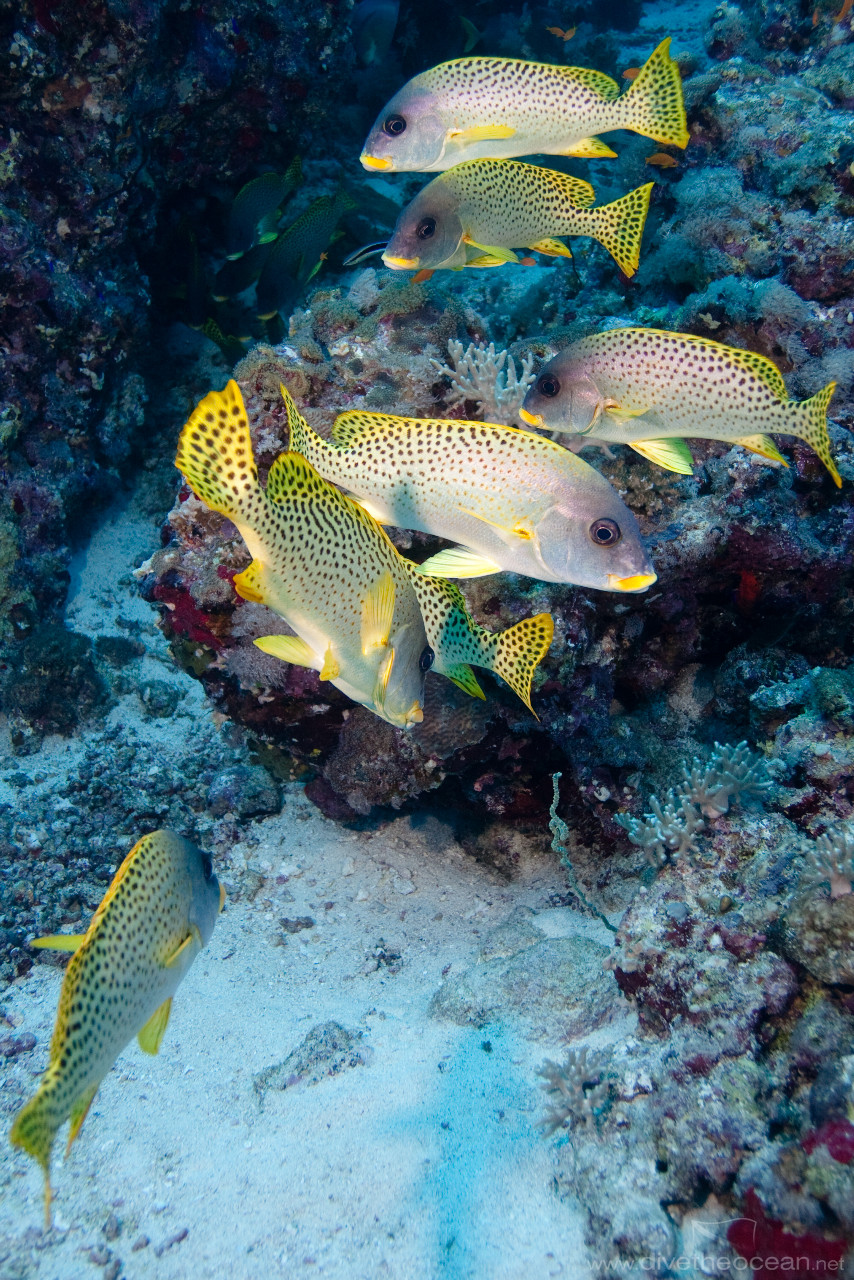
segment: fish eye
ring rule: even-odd
[[[205,881],[210,881],[213,874],[213,862],[210,854],[206,853],[202,853],[202,868]]]
[[[621,533],[618,523],[610,519],[604,518],[593,522],[588,530],[591,540],[597,545],[603,547],[613,547],[620,541]]]
[[[560,391],[560,381],[552,375],[545,374],[537,381],[537,389],[543,395],[549,398],[555,397]]]
[[[418,225],[416,229],[417,236],[421,239],[430,239],[435,233],[437,224],[435,218],[429,217],[422,220]]]
[[[422,672],[426,672],[433,666],[435,655],[433,649],[428,645],[422,652],[419,659],[419,666]]]
[[[401,116],[397,114],[393,114],[386,119],[383,124],[383,132],[390,136],[399,136],[406,130],[407,124],[406,120]]]

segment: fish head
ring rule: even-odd
[[[383,263],[395,269],[423,270],[455,265],[461,257],[465,262],[465,247],[463,243],[463,229],[456,198],[444,183],[442,178],[437,178],[421,191],[401,213],[383,256]]]
[[[555,580],[604,591],[633,592],[646,590],[657,578],[643,542],[637,520],[605,477],[580,459],[573,458],[573,471],[578,473],[556,494],[557,500],[545,513],[536,526],[537,553],[550,577]]]
[[[197,927],[202,940],[202,945],[206,945],[210,938],[223,904],[225,895],[213,869],[213,861],[210,854],[200,849],[188,841],[182,840],[183,852],[191,888],[191,897],[188,918],[189,925]]]
[[[447,127],[440,116],[434,94],[410,81],[390,101],[379,115],[366,141],[360,158],[363,167],[373,172],[429,171],[438,165],[444,154],[447,138]]]
[[[526,424],[549,430],[559,430],[583,434],[591,431],[604,406],[604,397],[589,373],[568,358],[566,352],[561,352],[545,365],[526,394],[520,415]]]
[[[374,694],[375,709],[381,717],[398,728],[409,729],[423,719],[425,673],[432,667],[435,655],[427,640],[423,626],[411,621],[398,626],[390,635],[388,643],[380,658]]]

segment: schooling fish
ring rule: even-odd
[[[276,225],[280,209],[287,197],[301,182],[301,163],[299,157],[295,157],[283,175],[272,172],[263,174],[243,186],[232,203],[228,220],[226,253],[229,259],[238,258],[259,243],[268,243],[276,239],[277,234]]]
[[[608,205],[590,209],[595,193],[587,182],[557,172],[515,161],[486,159],[467,161],[432,180],[401,213],[382,259],[392,269],[457,269],[519,263],[513,248],[524,247],[549,255],[572,256],[558,236],[590,236],[605,247],[628,277],[637,269],[642,235],[653,184],[644,185]]]
[[[10,1134],[11,1142],[33,1156],[44,1169],[46,1222],[49,1227],[51,1206],[50,1157],[56,1134],[67,1118],[71,1121],[67,1151],[76,1139],[99,1086],[124,1047],[135,1034],[143,1050],[156,1055],[168,1022],[173,995],[199,952],[209,941],[224,898],[209,855],[169,830],[160,830],[142,838],[126,856],[83,936],[60,935],[37,940],[33,946],[74,951],[63,980],[48,1065],[34,1097],[18,1113]]]
[[[685,147],[689,140],[678,64],[669,56],[669,38],[657,47],[624,94],[615,80],[595,70],[497,58],[471,57],[443,63],[411,79],[383,109],[366,141],[360,160],[366,169],[390,171],[444,171],[464,161],[482,157],[503,158],[538,154],[610,158],[616,154],[595,135],[625,128],[664,144]]]
[[[640,328],[623,328],[594,334],[561,351],[546,364],[526,396],[520,416],[530,425],[589,436],[605,442],[625,444],[667,469],[690,474],[692,459],[681,437],[730,441],[773,460],[785,461],[766,433],[794,435],[805,441],[818,455],[839,487],[842,482],[831,455],[825,416],[836,385],[832,382],[805,402],[791,401],[779,370],[766,357],[691,335]]]
[[[235,523],[254,559],[233,581],[237,592],[245,599],[267,605],[288,622],[297,635],[264,638],[258,647],[290,662],[314,669],[349,697],[398,727],[408,727],[422,719],[424,673],[430,664],[425,655],[429,649],[419,604],[402,558],[372,516],[321,478],[305,459],[296,453],[282,453],[270,469],[265,490],[258,481],[245,406],[237,383],[230,381],[223,392],[211,392],[196,408],[180,435],[176,464],[199,499]]]
[[[362,412],[345,413],[335,421],[332,445],[312,431],[283,389],[288,409],[291,448],[307,457],[322,475],[349,490],[380,522],[436,534],[463,545],[436,554],[420,566],[420,572],[458,578],[475,577],[510,570],[541,580],[615,591],[643,591],[656,580],[634,517],[605,478],[576,455],[544,437],[500,425],[438,419],[414,419]]]
[[[431,667],[474,696],[484,697],[469,666],[479,666],[499,675],[531,710],[531,680],[536,667],[548,649],[553,635],[553,624],[550,614],[541,614],[524,620],[501,633],[492,633],[476,624],[468,613],[464,599],[456,586],[439,576],[441,554],[422,566],[400,557],[419,602],[430,648],[422,657],[422,668]],[[299,440],[307,449],[314,446],[322,458],[324,449],[336,453],[308,427],[283,385],[281,391],[286,405],[292,450]],[[270,653],[275,651],[261,642],[261,647]],[[385,538],[377,523],[377,532]],[[386,419],[391,423],[404,420]],[[361,504],[366,510],[371,504]],[[478,576],[470,573],[458,576]]]
[[[335,236],[338,223],[345,213],[356,206],[356,202],[345,192],[338,192],[334,197],[324,196],[318,198],[281,235],[266,258],[258,280],[256,292],[258,317],[268,319],[277,312],[290,310],[302,289],[320,268],[325,252]]]

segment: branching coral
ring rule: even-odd
[[[643,849],[652,866],[659,868],[670,858],[693,857],[697,854],[696,838],[705,828],[704,815],[712,820],[727,812],[731,801],[747,794],[762,794],[770,784],[766,762],[751,753],[745,741],[733,748],[715,743],[715,749],[705,766],[696,757],[690,766],[684,765],[681,783],[669,790],[663,803],[655,797],[650,798],[650,812],[641,819],[622,814],[616,816],[617,822],[625,828],[631,842]]]
[[[854,891],[854,827],[848,825],[833,833],[826,833],[818,837],[814,843],[805,843],[802,848],[806,864],[803,880],[806,885],[830,884],[830,898],[842,897]]]
[[[522,362],[521,375],[517,376],[515,362],[506,351],[497,352],[494,344],[470,344],[465,350],[461,342],[451,338],[448,344],[451,366],[436,360],[430,361],[442,374],[450,379],[454,391],[464,400],[478,401],[484,420],[510,424],[515,422],[527,391],[533,380],[534,355],[527,355]]]
[[[540,1086],[551,1100],[544,1117],[537,1123],[549,1136],[559,1129],[568,1127],[571,1120],[585,1126],[592,1124],[608,1103],[611,1085],[605,1077],[605,1069],[599,1054],[586,1047],[570,1050],[563,1065],[547,1059],[537,1073],[546,1082]]]

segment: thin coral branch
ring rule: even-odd
[[[516,421],[527,391],[533,380],[534,355],[527,355],[522,362],[521,374],[517,375],[514,359],[505,351],[497,352],[494,344],[470,344],[465,350],[459,341],[452,339],[448,344],[451,365],[435,360],[430,361],[442,374],[449,378],[453,389],[461,400],[475,400],[484,418],[488,421],[511,424]]]

